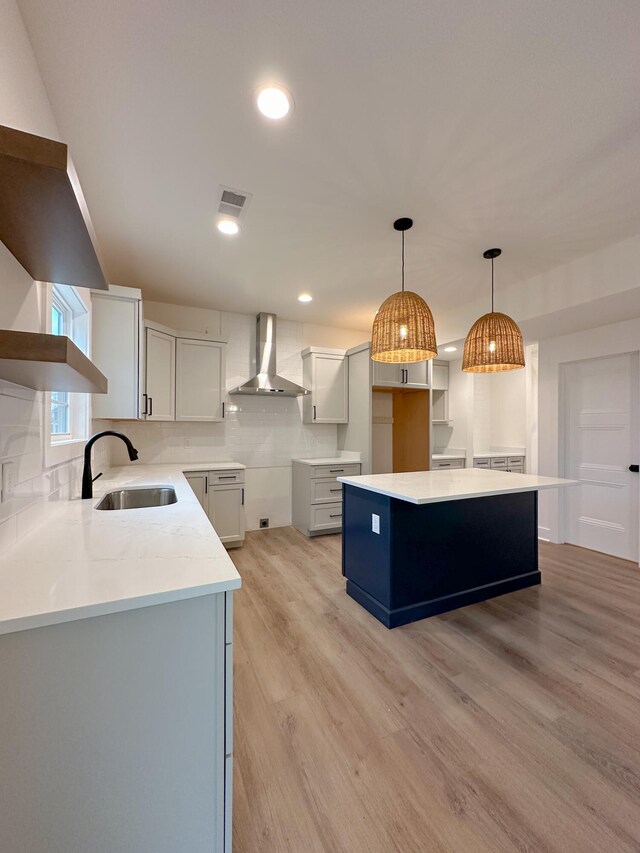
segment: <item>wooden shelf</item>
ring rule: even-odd
[[[64,336],[27,332],[0,330],[0,378],[18,385],[41,391],[63,391],[93,393],[107,393],[107,379],[70,339]]]
[[[0,239],[34,280],[105,290],[108,286],[99,261],[92,227],[77,176],[68,162],[68,150],[65,144],[0,125]]]

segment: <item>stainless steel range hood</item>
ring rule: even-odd
[[[230,391],[229,394],[257,394],[287,397],[300,396],[310,394],[308,390],[276,374],[276,315],[267,313],[258,313],[257,318],[256,351],[256,359],[257,375],[242,385]]]

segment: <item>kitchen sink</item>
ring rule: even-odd
[[[105,494],[96,506],[96,510],[121,510],[139,508],[164,506],[176,503],[177,499],[175,489],[167,486],[128,488],[111,491]]]

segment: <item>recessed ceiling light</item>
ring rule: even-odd
[[[444,352],[446,352],[448,353],[457,351],[457,347],[453,346],[448,346],[444,348]]]
[[[231,220],[227,219],[222,219],[217,223],[217,227],[220,232],[226,235],[236,235],[239,231],[239,225],[235,222]]]
[[[306,293],[305,293],[298,295],[298,301],[305,303],[307,303],[311,302],[313,298],[310,294]]]
[[[276,120],[284,118],[290,111],[292,107],[292,97],[283,87],[269,85],[262,88],[258,91],[256,102],[259,110],[262,114],[268,118]]]

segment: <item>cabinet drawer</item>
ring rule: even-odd
[[[439,460],[433,461],[431,466],[431,470],[436,470],[443,469],[441,470],[461,469],[465,467],[465,461],[462,459],[454,459],[450,460]]]
[[[473,464],[473,468],[485,468],[487,469],[491,467],[491,462],[490,458],[475,458]]]
[[[496,457],[491,459],[491,468],[494,469],[506,468],[508,465],[508,461],[507,457]]]
[[[520,456],[508,457],[508,463],[510,467],[514,467],[519,465],[524,467],[524,457]]]
[[[342,524],[342,502],[323,505],[311,505],[311,519],[310,530],[318,530],[336,528],[341,528]]]
[[[312,479],[327,478],[342,476],[355,476],[360,474],[360,463],[355,464],[338,464],[327,466],[312,467],[311,472]]]
[[[324,480],[311,480],[311,499],[312,503],[326,503],[340,501],[342,500],[342,484],[338,482],[335,478]]]
[[[237,470],[223,470],[217,471],[215,470],[209,471],[209,485],[230,485],[236,483],[244,483],[244,470],[241,469]]]

